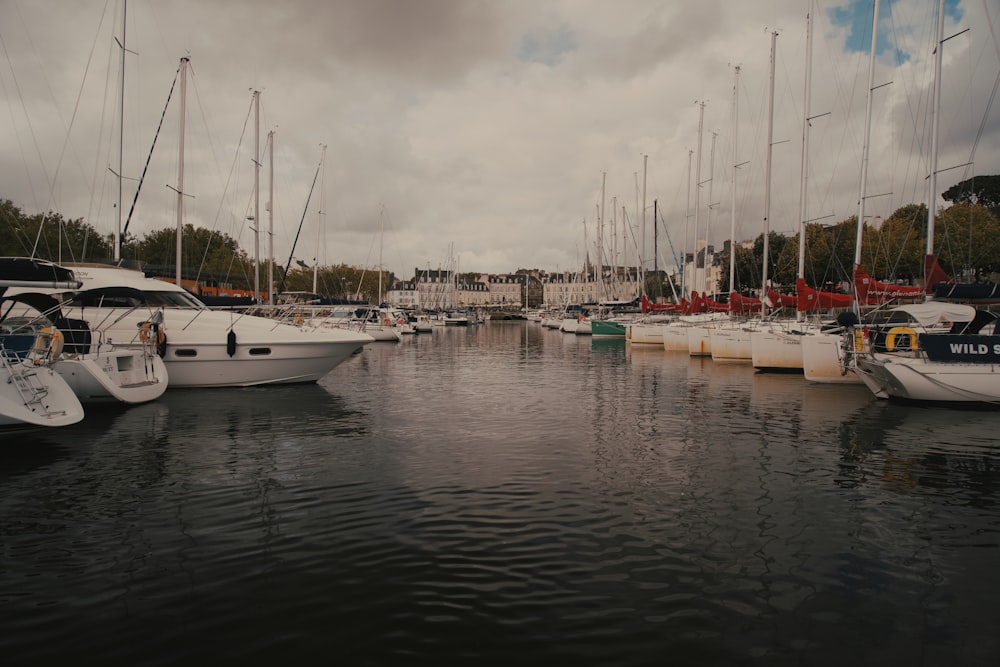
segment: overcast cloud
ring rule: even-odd
[[[253,188],[251,90],[261,90],[261,135],[275,131],[274,240],[276,261],[284,265],[303,214],[305,219],[295,257],[310,263],[376,266],[380,211],[384,211],[383,265],[406,278],[417,268],[445,266],[452,246],[461,271],[576,270],[595,236],[604,173],[606,249],[614,220],[621,240],[626,215],[637,239],[628,250],[631,264],[640,246],[653,267],[653,199],[663,211],[671,244],[660,233],[658,266],[673,266],[672,252],[689,248],[695,219],[717,248],[729,237],[734,161],[745,162],[736,175],[737,240],[763,232],[770,31],[777,30],[771,229],[792,234],[797,226],[808,0],[766,0],[738,3],[721,0],[524,1],[402,0],[155,2],[128,2],[123,172],[136,179],[142,171],[181,56],[189,56],[185,164],[186,222],[230,234],[252,255]],[[0,0],[2,128],[0,134],[1,195],[30,213],[52,209],[110,234],[117,224],[117,123],[121,1]],[[876,86],[873,104],[867,214],[884,217],[903,204],[927,202],[928,115],[936,0],[882,1]],[[822,0],[815,8],[807,218],[835,222],[857,214],[872,2]],[[972,174],[1000,174],[1000,110],[985,116],[1000,68],[1000,11],[993,0],[948,0],[945,37],[970,29],[945,43],[939,169],[965,164],[975,148],[975,167],[941,172],[939,191]],[[178,96],[174,93],[129,232],[141,235],[176,223]],[[689,151],[698,151],[699,101],[705,104],[699,193],[688,194]],[[738,142],[733,155],[733,65],[740,65]],[[261,224],[267,231],[268,160],[261,175]],[[307,210],[307,198],[322,152],[326,144],[325,165]],[[131,179],[124,184],[126,212],[136,188]],[[641,213],[644,155],[646,223]]]

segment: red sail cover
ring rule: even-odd
[[[801,312],[818,309],[839,308],[847,308],[851,306],[853,295],[821,291],[808,287],[802,278],[796,280],[797,310]]]
[[[737,313],[760,313],[762,307],[760,299],[750,297],[746,297],[732,290],[729,294],[729,312],[734,314]]]
[[[784,307],[792,308],[797,306],[797,295],[783,295],[772,289],[769,289],[767,293],[768,299],[770,301],[772,309]]]
[[[711,299],[705,294],[700,294],[696,291],[692,291],[692,296],[690,309],[690,313],[721,312],[728,312],[729,308],[728,304],[715,301]]]
[[[679,312],[681,310],[681,306],[677,304],[656,304],[648,300],[648,299],[644,293],[641,298],[641,311],[643,314],[652,312],[657,313]]]
[[[860,269],[855,269],[854,281],[859,301],[867,305],[877,305],[900,299],[909,300],[923,300],[926,292],[924,286],[907,286],[895,285],[874,280],[871,276]]]
[[[928,294],[933,293],[935,284],[943,282],[951,284],[952,278],[943,269],[938,262],[935,255],[931,254],[925,256],[925,289]]]
[[[751,297],[746,297],[736,292],[730,292],[729,299],[729,313],[757,313],[762,311],[762,304],[760,299]],[[784,295],[770,288],[767,294],[768,301],[767,306],[768,310],[771,310],[783,307],[796,307],[798,298],[794,295]]]

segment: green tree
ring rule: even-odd
[[[1000,219],[985,206],[968,203],[959,203],[939,212],[935,229],[935,253],[942,268],[957,280],[980,280],[992,273],[1000,272]]]
[[[854,259],[854,251],[856,243],[856,215],[832,226],[826,226],[819,223],[806,224],[806,259],[804,267],[804,280],[811,286],[820,288],[828,284],[849,279]]]
[[[199,276],[246,287],[253,286],[253,261],[243,252],[236,241],[227,235],[189,225],[184,225],[181,253],[181,264],[184,277],[193,279]],[[176,263],[176,228],[166,228],[146,233],[141,240],[128,240],[123,246],[123,257],[139,260],[150,266],[172,270]],[[267,285],[267,262],[260,267],[262,287]]]
[[[729,258],[730,250],[724,249],[719,256],[720,266],[724,267],[720,274],[718,289],[720,293],[727,293],[731,291],[745,292],[750,290],[759,288],[762,275],[761,269],[763,248],[761,235],[753,247],[747,248],[740,244],[735,247],[735,287],[731,288],[729,284]],[[731,243],[728,248],[733,248]]]
[[[862,245],[862,266],[872,276],[882,280],[893,279],[903,279],[915,284],[922,280],[924,257],[926,250],[926,231],[927,207],[921,204],[911,204],[899,208],[883,221],[878,230],[867,230]]]
[[[54,212],[29,216],[7,199],[0,200],[0,252],[5,256],[32,256],[33,249],[35,257],[52,261],[80,261],[87,258],[111,258],[111,246],[109,240],[103,237],[81,219],[69,220]],[[40,225],[42,230],[40,238],[38,234]]]
[[[942,198],[955,204],[966,203],[976,204],[988,208],[996,216],[1000,217],[1000,175],[987,175],[973,177],[962,181],[945,190],[942,194]]]

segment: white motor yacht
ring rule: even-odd
[[[304,328],[234,310],[212,310],[177,284],[147,277],[140,271],[104,265],[72,265],[73,274],[83,283],[80,290],[64,295],[62,310],[70,318],[87,321],[91,329],[103,331],[108,340],[118,347],[141,348],[150,332],[145,325],[153,319],[159,320],[155,333],[158,350],[167,368],[170,388],[245,386],[285,383],[315,382],[372,340],[372,336],[359,332],[326,327]]]

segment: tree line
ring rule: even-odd
[[[0,199],[0,256],[34,257],[56,262],[110,261],[113,257],[113,234],[102,235],[81,219],[67,219],[58,213],[27,215],[10,200]],[[222,285],[245,290],[254,288],[254,261],[231,236],[188,224],[184,226],[181,263],[184,278],[211,285]],[[316,289],[323,296],[372,302],[378,298],[379,272],[342,265],[315,267]],[[147,268],[173,276],[176,264],[176,228],[167,228],[146,233],[142,238],[128,234],[121,246],[121,259],[141,262]],[[314,268],[293,262],[288,266],[274,262],[275,291],[313,291]],[[263,259],[258,267],[260,290],[267,291],[271,262]],[[390,283],[391,274],[383,271],[382,280],[383,291]]]
[[[1000,270],[1000,176],[985,176],[960,182],[942,193],[942,197],[953,204],[939,210],[935,218],[934,252],[943,269],[957,281],[995,281]],[[928,208],[922,204],[910,204],[900,207],[879,224],[866,220],[862,232],[861,268],[877,279],[919,284],[923,278]],[[857,227],[857,215],[832,225],[810,223],[805,226],[806,250],[803,274],[808,285],[819,288],[850,281],[854,263]],[[785,236],[771,231],[768,237],[769,249],[768,276],[774,285],[792,289],[798,273],[799,235]],[[755,239],[751,248],[736,247],[736,291],[759,290],[762,278],[763,233]],[[730,292],[728,270],[724,270],[718,284],[721,293]],[[730,254],[728,249],[716,255],[715,261],[728,268]]]
[[[935,227],[935,251],[942,268],[959,281],[991,281],[1000,271],[1000,175],[969,178],[944,191],[941,196],[952,204],[937,213]],[[102,236],[81,219],[66,219],[57,213],[26,215],[9,200],[0,200],[0,254],[7,256],[33,256],[58,262],[112,259],[114,235]],[[926,242],[927,207],[921,203],[902,206],[879,224],[864,222],[861,267],[878,280],[900,280],[915,285],[922,279]],[[254,285],[254,262],[233,238],[225,234],[184,225],[181,263],[187,279],[250,290]],[[851,280],[854,259],[857,215],[832,225],[807,224],[804,275],[807,284],[821,289]],[[342,264],[315,268],[317,291],[324,296],[376,301],[379,293],[379,273]],[[172,276],[176,260],[176,229],[168,228],[147,233],[140,238],[130,235],[122,242],[121,258],[141,261],[148,267],[157,267]],[[798,235],[788,236],[770,232],[768,279],[778,288],[793,289],[798,271]],[[761,233],[749,247],[735,246],[737,292],[759,290],[762,277],[763,237]],[[313,291],[314,268],[298,262],[286,267],[276,262],[273,274],[277,291]],[[646,277],[648,294],[672,294],[662,275]],[[265,260],[258,266],[260,290],[267,290],[270,262]],[[712,258],[721,268],[728,266],[733,244]],[[720,271],[719,293],[730,292],[728,269]],[[391,284],[392,273],[382,272],[383,290]]]

